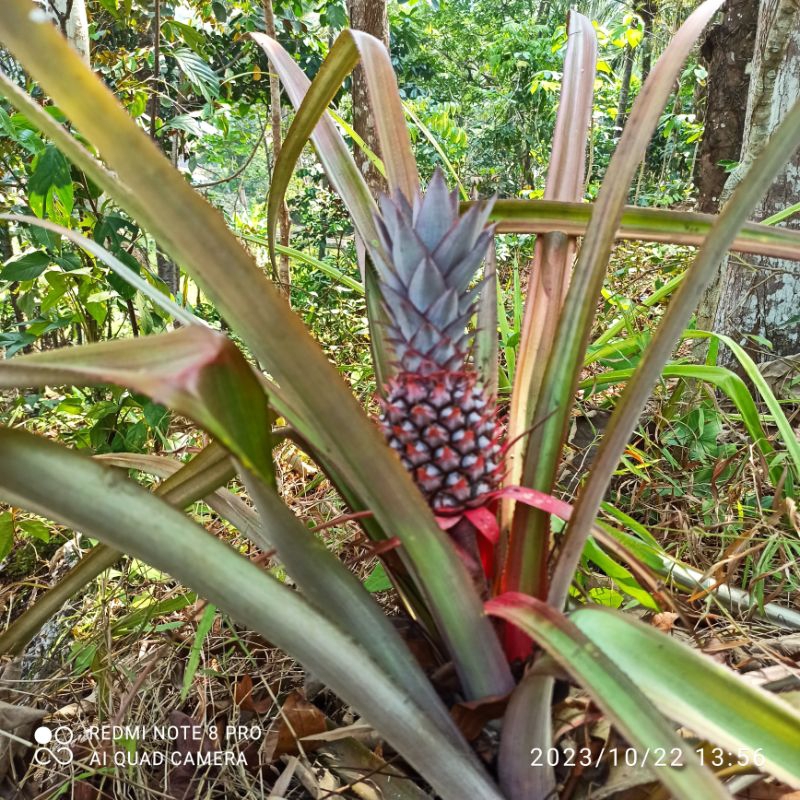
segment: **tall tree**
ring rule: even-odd
[[[728,0],[723,20],[710,30],[701,49],[701,54],[708,67],[709,76],[707,85],[704,134],[698,154],[695,180],[698,188],[698,210],[714,214],[719,208],[727,175],[726,168],[721,162],[737,162],[740,158],[744,133],[749,81],[749,66],[753,57],[759,4],[753,0]]]
[[[153,83],[150,101],[150,135],[157,143],[158,117],[161,104],[160,100],[161,76],[161,0],[154,0],[153,9],[152,31],[153,47]],[[158,248],[156,258],[158,276],[165,284],[173,295],[177,295],[180,284],[180,271],[177,265]],[[158,142],[163,146],[164,142]]]
[[[718,284],[708,293],[700,319],[701,324],[711,322],[715,331],[730,335],[759,356],[788,356],[800,353],[800,271],[796,263],[772,258],[755,257],[745,262],[737,258],[729,258],[723,263]],[[745,132],[740,165],[731,175],[724,189],[727,194],[737,185],[770,136],[800,95],[800,3],[796,0],[761,0],[747,104]],[[800,195],[800,150],[782,171],[753,214],[754,220],[761,220],[795,203]],[[787,227],[800,228],[800,219],[796,216],[786,222]],[[771,343],[772,350],[765,353],[758,337],[762,337]]]
[[[620,137],[627,115],[631,82],[633,72],[634,54],[633,49],[628,43],[624,49],[623,72],[621,79],[617,111],[615,121],[615,136]]]
[[[368,33],[381,40],[389,48],[389,26],[386,0],[347,0],[351,28]],[[372,113],[369,105],[366,79],[360,64],[353,73],[353,118],[354,130],[364,141],[367,147],[374,153],[380,155]],[[383,178],[360,148],[355,149],[355,159],[373,193],[376,194],[385,188]]]
[[[282,138],[281,124],[282,120],[280,96],[281,88],[279,79],[274,70],[270,69],[269,76],[270,98],[270,119],[271,123],[273,164],[276,163],[281,148]],[[286,247],[289,243],[290,220],[287,206],[285,201],[281,207],[279,215],[279,240],[281,245]],[[284,291],[288,293],[290,284],[290,276],[289,259],[287,255],[281,254],[278,261],[278,282]],[[272,0],[262,0],[264,14],[266,34],[272,38],[276,38],[275,20]]]
[[[635,10],[641,18],[643,23],[643,34],[641,46],[641,82],[644,83],[650,73],[652,64],[654,27],[655,18],[658,11],[657,0],[640,0]]]
[[[15,321],[17,330],[22,334],[27,333],[27,327],[25,323],[25,317],[20,308],[17,298],[17,293],[20,285],[17,281],[10,283],[6,291],[11,306]],[[0,222],[0,263],[4,263],[13,257],[14,253],[11,234],[8,222]],[[33,349],[29,343],[23,347],[23,353],[30,353]]]
[[[81,55],[88,64],[90,61],[90,45],[86,4],[85,0],[43,0],[42,5],[56,20],[64,35]]]
[[[650,70],[650,62],[652,49],[651,34],[648,23],[651,27],[655,13],[655,6],[653,0],[640,0],[633,3],[633,12],[635,16],[631,22],[632,27],[638,27],[642,24],[642,38],[638,47],[642,53],[642,82]],[[628,110],[635,57],[634,46],[630,41],[624,47],[623,65],[615,124],[615,136],[620,136],[628,114]]]

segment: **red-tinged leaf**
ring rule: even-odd
[[[273,474],[271,460],[271,426],[266,396],[256,375],[234,344],[225,336],[205,327],[193,325],[165,334],[143,338],[112,341],[33,354],[0,362],[0,387],[116,384],[141,392],[193,419],[205,428],[263,479],[269,480]]]
[[[554,515],[566,521],[570,518],[572,511],[572,506],[568,503],[544,492],[521,486],[509,486],[492,493],[493,498],[509,498],[526,505]]]
[[[280,151],[273,173],[268,201],[267,229],[271,261],[275,264],[275,235],[278,217],[296,162],[310,137],[333,186],[348,208],[359,236],[356,243],[367,302],[371,345],[379,392],[393,371],[389,344],[385,339],[384,314],[372,267],[365,259],[366,251],[375,257],[378,239],[375,221],[377,207],[363,177],[345,143],[326,111],[330,102],[361,55],[381,147],[384,152],[390,187],[397,188],[409,197],[418,190],[419,181],[395,79],[387,52],[381,43],[368,35],[355,31],[344,31],[337,40],[312,83],[278,42],[262,34],[251,35],[263,47],[278,74],[297,113]]]
[[[484,573],[491,580],[495,573],[495,546],[499,540],[500,530],[495,512],[487,505],[450,515],[440,515],[436,518],[442,530],[450,531],[463,519],[468,520],[481,535],[477,539],[478,552]],[[565,520],[570,518],[572,508],[568,503],[545,493],[525,487],[509,486],[491,493],[487,497],[487,502],[504,498],[511,499]],[[514,635],[506,643],[506,653],[510,661],[523,660],[528,656],[529,646],[526,637]]]
[[[531,426],[569,285],[578,240],[559,231],[537,236],[528,286],[510,409],[505,485],[524,483],[545,491],[552,489],[552,481],[549,476],[541,480],[522,480],[524,466],[536,456],[525,450],[529,439],[523,435]],[[597,55],[597,41],[591,20],[571,10],[568,27],[568,44],[561,92],[544,199],[577,202],[583,198]],[[530,513],[526,507],[514,508],[513,502],[503,502],[501,510],[504,530],[510,532],[502,578],[505,588],[543,594],[546,581],[550,539],[550,519],[543,514]],[[504,631],[504,639],[516,636],[515,629]],[[538,448],[532,444],[531,448],[538,456]]]
[[[491,541],[484,536],[477,537],[478,552],[483,570],[488,582],[492,581],[496,573],[496,554],[497,548]]]
[[[392,537],[384,541],[369,546],[371,555],[376,556],[389,552],[396,549],[402,545],[398,537]]]
[[[510,449],[510,470],[507,483],[518,484],[521,471],[521,458],[524,448],[521,436],[529,427],[538,394],[538,389],[569,283],[576,242],[576,237],[565,237],[562,231],[545,233],[538,237],[530,277],[516,369],[509,424],[509,440],[516,442]],[[591,20],[572,10],[569,15],[567,52],[544,198],[551,201],[580,202],[584,192],[584,181],[596,70],[597,42]]]
[[[461,515],[437,515],[436,520],[442,530],[447,531],[451,529],[457,525],[461,518]]]
[[[472,508],[465,511],[464,515],[475,527],[481,535],[493,544],[497,544],[500,535],[500,531],[497,519],[497,515],[484,505],[476,508]]]
[[[367,80],[371,108],[380,147],[380,154],[385,165],[390,191],[399,191],[411,201],[419,190],[419,177],[412,149],[404,111],[389,53],[383,43],[375,37],[357,30],[343,31],[351,36],[360,56],[363,70]]]
[[[615,469],[651,393],[704,292],[716,275],[718,266],[736,233],[787,161],[800,145],[800,102],[796,102],[790,110],[727,203],[703,246],[688,271],[613,413],[592,466],[589,477],[581,490],[572,522],[567,529],[554,571],[549,600],[559,608],[566,602],[573,575],[593,522]],[[800,463],[800,449],[795,436],[790,434],[786,440],[787,449],[797,452]]]
[[[642,159],[681,69],[696,40],[724,0],[706,0],[692,13],[673,38],[654,67],[635,101],[627,124],[609,165],[586,232],[559,319],[531,421],[531,429],[519,483],[548,492],[554,484],[575,393],[614,239],[620,222],[632,179]],[[543,554],[548,552],[550,542],[546,531],[527,525],[523,515],[513,525],[509,545],[509,559],[503,575],[510,575],[505,587],[513,590],[534,591],[541,596],[547,593],[547,572]]]
[[[419,189],[419,179],[394,72],[388,52],[380,41],[362,31],[344,30],[336,40],[313,81],[308,83],[277,42],[262,34],[251,35],[263,47],[278,72],[296,110],[296,114],[277,159],[268,202],[268,233],[273,257],[277,212],[281,205],[296,163],[308,139],[312,139],[329,176],[353,216],[358,231],[368,248],[375,246],[374,224],[371,219],[363,227],[363,214],[372,206],[364,195],[366,184],[326,112],[330,103],[360,59],[367,82],[372,114],[391,191],[399,190],[411,201]]]
[[[310,111],[300,117],[296,117],[281,147],[281,152],[273,173],[268,202],[268,236],[271,260],[275,260],[274,248],[278,214],[298,158],[309,137],[312,141],[333,186],[346,203],[358,231],[371,242],[378,237],[373,223],[377,206],[343,139],[329,116],[325,112],[329,99],[319,109],[314,120]],[[253,33],[253,38],[265,51],[296,111],[300,109],[312,83],[290,55],[278,42],[263,34]]]

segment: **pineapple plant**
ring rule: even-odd
[[[525,593],[516,578],[485,604],[458,557],[462,554],[415,492],[406,495],[403,471],[342,381],[261,270],[210,209],[48,23],[43,25],[28,0],[4,0],[0,37],[103,156],[101,162],[37,104],[0,76],[0,86],[87,174],[167,244],[171,255],[199,278],[227,321],[271,376],[258,376],[231,342],[201,324],[165,334],[4,360],[0,374],[7,387],[22,388],[57,381],[137,386],[203,422],[218,442],[177,470],[160,498],[97,462],[21,429],[0,428],[0,498],[107,542],[19,618],[28,618],[26,631],[102,562],[110,567],[123,549],[177,578],[299,659],[371,725],[443,800],[479,797],[487,800],[555,796],[559,788],[553,768],[531,769],[530,752],[552,747],[552,665],[582,684],[632,750],[681,753],[681,768],[649,768],[671,796],[685,800],[731,796],[675,730],[677,724],[734,752],[757,753],[769,772],[787,783],[800,783],[800,727],[794,711],[726,669],[625,614],[588,605],[562,613],[573,563],[590,528],[567,528],[553,566],[568,574],[547,602]],[[471,365],[468,326],[479,290],[473,281],[490,239],[488,205],[474,206],[461,217],[439,174],[423,195],[415,189],[383,199],[376,222],[368,189],[324,111],[333,89],[331,70],[351,71],[347,48],[358,42],[377,87],[377,130],[383,126],[387,178],[393,190],[419,186],[409,144],[396,136],[405,124],[387,52],[365,34],[343,32],[311,87],[281,45],[259,34],[299,111],[273,170],[270,208],[279,209],[293,158],[311,131],[332,180],[344,189],[376,269],[396,371],[385,383],[380,424],[435,510],[464,508],[468,523],[499,478],[500,432],[494,402]],[[364,525],[377,544],[396,537],[413,591],[408,597],[454,667],[467,702],[512,695],[502,723],[497,776],[476,752],[382,610],[347,569],[282,502],[267,458],[275,432],[264,419],[268,402],[294,422],[320,460],[365,507]],[[720,3],[707,0],[691,15],[639,94],[626,129],[643,142],[637,151],[626,137],[609,169],[585,237],[577,279],[603,272],[630,181],[690,46]],[[235,523],[260,546],[274,546],[298,586],[296,591],[167,504],[183,506],[225,484],[230,473],[218,468],[228,450],[254,496],[263,525]],[[800,124],[797,105],[728,204],[679,290],[699,292],[758,195],[792,151]],[[557,359],[579,372],[586,347],[565,347],[588,336],[599,292],[573,280],[563,318],[565,333],[556,340]],[[524,629],[551,660],[516,685],[487,613]],[[647,352],[638,367],[639,387],[655,382],[690,313],[697,295],[677,296],[653,340],[669,346]],[[596,475],[609,478],[645,400],[646,390],[618,407],[616,449]],[[574,387],[566,381],[556,398],[567,415]],[[591,22],[576,16],[578,31],[593,37]],[[538,214],[536,201],[521,201],[519,209]],[[565,504],[546,495],[548,513]],[[579,69],[591,90],[595,71]],[[375,754],[368,750],[369,774],[375,774]],[[580,48],[581,36],[569,34],[570,46]],[[561,103],[571,120],[574,103]],[[89,253],[103,250],[86,239]]]
[[[449,191],[441,170],[436,170],[424,194],[420,191],[410,204],[402,193],[382,197],[376,223],[381,249],[376,248],[374,262],[379,281],[395,372],[382,389],[380,424],[387,439],[435,512],[450,512],[484,503],[487,494],[497,487],[501,476],[501,426],[497,420],[495,399],[482,385],[470,363],[469,319],[474,315],[481,284],[473,281],[493,235],[493,227],[486,225],[492,202],[477,203],[460,216],[457,192]]]

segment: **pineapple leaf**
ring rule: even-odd
[[[426,257],[419,264],[412,275],[408,287],[408,296],[412,304],[424,315],[434,303],[447,289],[443,276],[431,259]]]
[[[666,313],[612,415],[588,478],[581,491],[555,566],[549,601],[558,608],[564,603],[585,541],[611,478],[644,406],[651,392],[703,293],[713,279],[717,268],[736,233],[776,176],[800,145],[800,100],[793,106],[729,199],[672,300]]]
[[[496,233],[543,233],[558,231],[571,236],[585,236],[595,210],[592,204],[536,199],[497,199],[489,218],[496,222]],[[715,219],[712,215],[655,208],[625,206],[615,235],[617,239],[671,243],[699,247],[707,236]],[[800,251],[800,231],[747,221],[737,233],[730,246],[733,251],[790,259],[795,258]],[[475,201],[460,204],[463,210],[471,207]]]
[[[0,635],[0,653],[18,655],[41,628],[68,600],[121,558],[123,553],[104,544],[98,544],[32,604],[27,607]],[[188,463],[184,464],[153,456],[135,456],[139,458],[155,458],[169,465],[171,477],[161,482],[152,492],[174,507],[182,508],[202,498],[213,507],[215,500],[208,496],[211,491],[215,498],[221,498],[227,490],[218,490],[236,474],[228,452],[213,441]],[[134,466],[124,460],[125,453],[94,458],[126,467]],[[221,516],[227,518],[220,509]]]
[[[516,485],[520,479],[524,446],[523,432],[529,429],[552,340],[569,282],[576,240],[558,231],[547,231],[538,237],[528,287],[509,416],[509,441],[515,443],[509,448],[507,485]],[[588,150],[597,55],[597,39],[590,19],[571,10],[568,22],[568,43],[560,98],[544,197],[548,200],[579,202],[583,197],[586,155]],[[506,500],[503,505],[503,517],[507,521],[513,504]]]
[[[367,82],[382,157],[391,190],[403,193],[410,200],[418,193],[419,179],[394,73],[388,53],[380,41],[360,31],[345,30],[339,35],[314,80],[310,82],[282,47],[264,34],[250,34],[264,49],[277,71],[296,110],[296,114],[276,162],[268,203],[268,238],[274,242],[278,213],[296,163],[307,141],[312,140],[334,186],[350,210],[358,231],[368,248],[376,246],[374,227],[366,212],[373,205],[365,182],[326,110],[348,75],[352,72],[360,57]]]
[[[642,751],[680,753],[682,766],[678,768],[660,768],[652,761],[646,765],[653,777],[669,789],[672,796],[681,800],[694,800],[699,796],[715,800],[731,800],[731,795],[713,773],[702,766],[693,748],[653,706],[641,689],[619,665],[610,659],[599,644],[582,631],[569,619],[540,600],[518,593],[506,593],[486,603],[486,611],[518,626],[530,636],[564,669],[586,688],[592,698],[627,741]]]
[[[271,428],[266,396],[258,379],[239,351],[228,338],[204,326],[191,325],[175,331],[143,338],[117,340],[26,355],[0,362],[0,386],[7,388],[25,386],[90,385],[116,384],[138,391],[194,419],[268,482],[275,480],[271,457]]]
[[[152,493],[96,461],[24,431],[1,428],[0,433],[0,492],[6,502],[42,515],[101,540],[121,551],[126,551],[174,577],[285,651],[290,652],[378,729],[406,760],[447,800],[474,797],[502,800],[499,792],[462,737],[454,740],[447,736],[420,698],[397,686],[397,681],[372,658],[367,649],[316,607]]]
[[[610,163],[587,229],[556,330],[531,423],[533,429],[528,439],[521,474],[521,484],[549,492],[554,480],[585,352],[611,250],[631,181],[674,86],[674,82],[699,35],[722,4],[723,0],[705,0],[689,17],[676,34],[654,67],[634,104],[628,121]],[[529,528],[527,512],[518,508],[513,522],[507,565],[516,565],[507,589],[545,593],[542,564],[547,545],[537,528]]]
[[[515,485],[521,481],[527,458],[525,432],[530,429],[568,286],[577,241],[559,232],[549,232],[537,237],[533,262],[531,266],[511,399],[508,437],[511,444],[506,455],[506,485]],[[579,201],[582,197],[586,155],[588,149],[597,54],[596,36],[590,19],[571,11],[568,25],[569,35],[563,82],[544,197],[553,200]],[[501,505],[501,519],[504,530],[511,530],[505,573],[506,588],[523,590],[538,596],[543,593],[550,536],[550,520],[541,513],[505,500]],[[509,628],[506,645],[510,653],[515,651],[515,646],[528,647],[520,638],[518,631]],[[543,482],[536,487],[548,491],[551,487]]]
[[[422,197],[416,196],[413,211],[413,218],[414,228],[426,248],[430,251],[437,247],[447,233],[457,222],[458,210],[458,201],[457,194],[451,194],[447,186],[441,169],[437,168],[434,173],[425,193]]]
[[[31,0],[4,0],[0,24],[0,36],[4,45],[55,100],[62,111],[95,146],[115,176],[97,171],[101,187],[123,205],[129,193],[118,191],[122,185],[137,196],[136,204],[125,208],[156,237],[165,250],[199,282],[210,301],[279,384],[283,401],[279,407],[302,436],[313,445],[375,515],[378,524],[402,540],[401,558],[427,603],[470,697],[507,692],[513,680],[490,622],[486,619],[467,572],[412,481],[337,372],[279,292],[227,228],[221,216],[192,189],[51,24],[41,18]]]

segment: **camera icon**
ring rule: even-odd
[[[33,762],[40,766],[67,766],[73,762],[74,756],[71,746],[74,739],[74,735],[71,729],[65,726],[60,726],[53,729],[46,726],[41,726],[34,731],[34,739],[38,745],[33,755]]]

